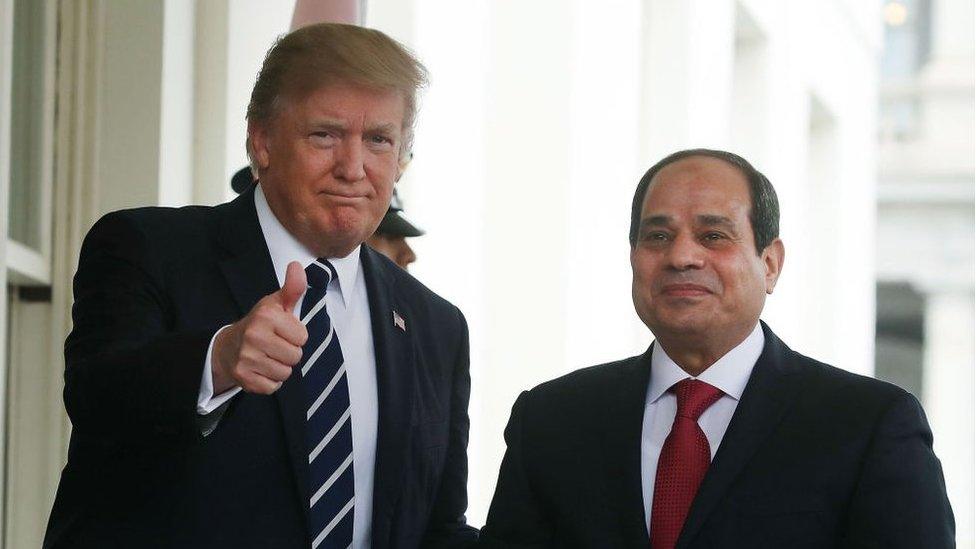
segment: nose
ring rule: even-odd
[[[671,268],[677,270],[682,271],[690,269],[701,269],[704,265],[704,256],[702,247],[698,241],[690,235],[680,234],[673,241],[668,250],[668,260]]]
[[[402,268],[406,269],[408,265],[416,261],[416,255],[405,239],[402,239],[402,244],[398,253],[398,258],[397,262]]]
[[[349,181],[357,181],[362,179],[366,176],[364,167],[365,157],[364,145],[358,137],[350,137],[342,140],[340,145],[336,147],[334,169],[334,174],[337,179]]]

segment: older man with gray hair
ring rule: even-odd
[[[364,244],[386,213],[403,156],[410,150],[419,88],[425,83],[426,70],[406,49],[380,32],[347,25],[321,24],[302,28],[281,38],[267,54],[248,105],[247,151],[258,180],[232,202],[214,207],[146,208],[114,212],[99,220],[85,239],[74,284],[73,330],[66,342],[65,404],[73,424],[69,455],[48,527],[45,547],[411,548],[461,545],[477,536],[464,522],[469,386],[467,326],[461,312]]]

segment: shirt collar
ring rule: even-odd
[[[756,362],[761,354],[765,341],[763,332],[758,322],[756,327],[744,340],[709,367],[696,378],[717,388],[736,400],[740,399]],[[646,403],[651,404],[658,400],[668,389],[681,380],[691,377],[672,360],[660,345],[654,345],[651,358],[651,373]]]
[[[288,232],[273,213],[259,183],[255,190],[255,206],[260,226],[264,235],[280,287],[283,283],[288,264],[292,261],[297,261],[306,268],[317,257]],[[348,306],[348,299],[351,299],[353,286],[359,273],[360,263],[359,258],[361,249],[358,245],[348,256],[340,258],[327,258],[337,271],[337,279],[330,283],[330,291],[336,286],[344,306]]]

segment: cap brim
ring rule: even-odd
[[[232,188],[236,193],[240,194],[247,190],[254,182],[254,179],[251,171],[249,167],[245,167],[234,174],[231,180],[231,184]]]
[[[425,232],[414,225],[399,212],[394,210],[388,210],[376,231],[378,233],[394,236],[411,237],[422,236]]]

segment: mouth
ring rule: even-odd
[[[366,200],[369,198],[365,195],[361,194],[341,193],[323,191],[319,194],[334,201],[345,202],[352,202]]]
[[[695,297],[707,295],[713,293],[707,287],[699,285],[683,283],[684,284],[673,284],[665,285],[662,289],[661,294],[666,296],[675,297]]]

